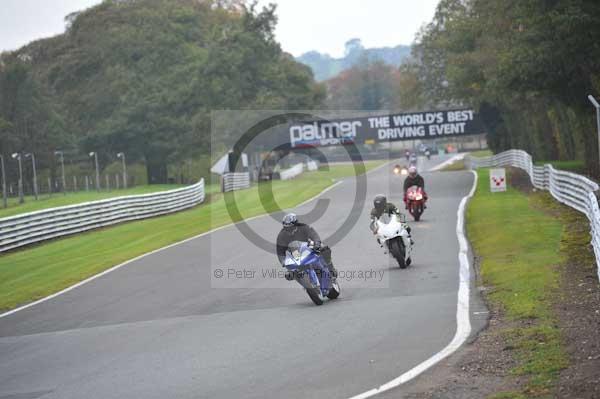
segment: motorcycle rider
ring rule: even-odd
[[[424,201],[426,202],[428,198],[425,189],[425,182],[422,176],[418,172],[416,166],[410,166],[408,170],[408,175],[405,180],[403,185],[404,197],[404,202],[408,208],[407,195],[407,191],[410,187],[415,186],[422,188],[423,192]]]
[[[371,219],[370,228],[375,235],[377,226],[376,221],[384,214],[391,215],[393,214],[400,215],[399,209],[392,203],[387,201],[386,195],[381,194],[375,195],[375,197],[373,202],[374,206],[370,213]],[[405,227],[410,236],[411,232],[411,228],[408,226]]]
[[[392,203],[387,201],[386,195],[379,194],[375,196],[373,203],[374,206],[370,213],[371,219],[370,228],[375,234],[376,222],[384,213],[390,215],[395,214],[399,215],[401,213],[396,206]]]
[[[281,265],[283,265],[286,257],[286,252],[291,242],[295,241],[312,242],[312,248],[322,256],[334,280],[338,274],[332,262],[331,255],[331,249],[327,246],[323,246],[319,235],[311,226],[299,222],[296,214],[292,213],[287,213],[282,220],[283,227],[277,237],[276,244],[277,257]],[[294,279],[292,273],[287,272],[285,276],[289,281]]]

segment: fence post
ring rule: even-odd
[[[48,178],[48,190],[50,198],[52,195],[52,190],[53,192],[52,187],[51,179],[49,176]]]
[[[106,187],[106,191],[110,191],[110,186],[109,175],[107,174],[105,175]]]
[[[117,174],[119,173],[115,174],[116,190],[119,190],[120,186],[119,179],[119,174]]]
[[[85,179],[85,191],[88,192],[89,190],[89,178],[86,174]]]

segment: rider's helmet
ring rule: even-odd
[[[298,221],[297,215],[293,213],[289,213],[284,216],[284,217],[282,221],[283,227],[286,229],[292,229],[297,225]]]
[[[408,172],[409,176],[413,178],[417,176],[417,169],[414,165],[409,167]]]
[[[387,199],[385,195],[381,194],[375,196],[373,203],[374,203],[374,208],[378,211],[383,212],[387,203]]]

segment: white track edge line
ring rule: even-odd
[[[473,196],[477,187],[478,179],[476,172],[471,171],[474,177],[473,185],[468,195],[461,200],[457,213],[457,220],[456,231],[459,244],[459,252],[458,256],[460,265],[459,278],[459,284],[457,304],[457,329],[454,338],[446,347],[423,362],[396,378],[378,387],[355,396],[349,399],[365,399],[398,387],[416,377],[454,352],[464,344],[471,332],[471,328],[469,310],[470,288],[470,264],[468,254],[468,242],[465,235],[465,225],[464,227],[466,205]]]
[[[27,304],[11,310],[4,313],[0,314],[0,318],[3,318],[57,297],[93,281],[138,260],[157,253],[202,237],[243,222],[247,222],[270,215],[267,213],[252,217],[239,222],[227,224],[197,235],[143,254],[119,264],[55,293]],[[294,208],[302,206],[314,200],[343,183],[343,181],[339,181],[326,188],[313,197],[295,206]],[[380,169],[390,163],[388,162],[366,172],[368,174]]]

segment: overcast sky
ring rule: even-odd
[[[279,23],[277,30],[277,36],[284,50],[297,56],[307,51],[315,50],[339,57],[344,54],[344,43],[351,38],[361,38],[365,47],[393,46],[399,44],[411,44],[417,32],[422,25],[432,19],[438,0],[260,0],[261,5],[271,2],[278,4]],[[33,40],[58,34],[64,31],[64,17],[72,12],[84,9],[101,2],[101,0],[0,0],[0,51],[17,49]]]

